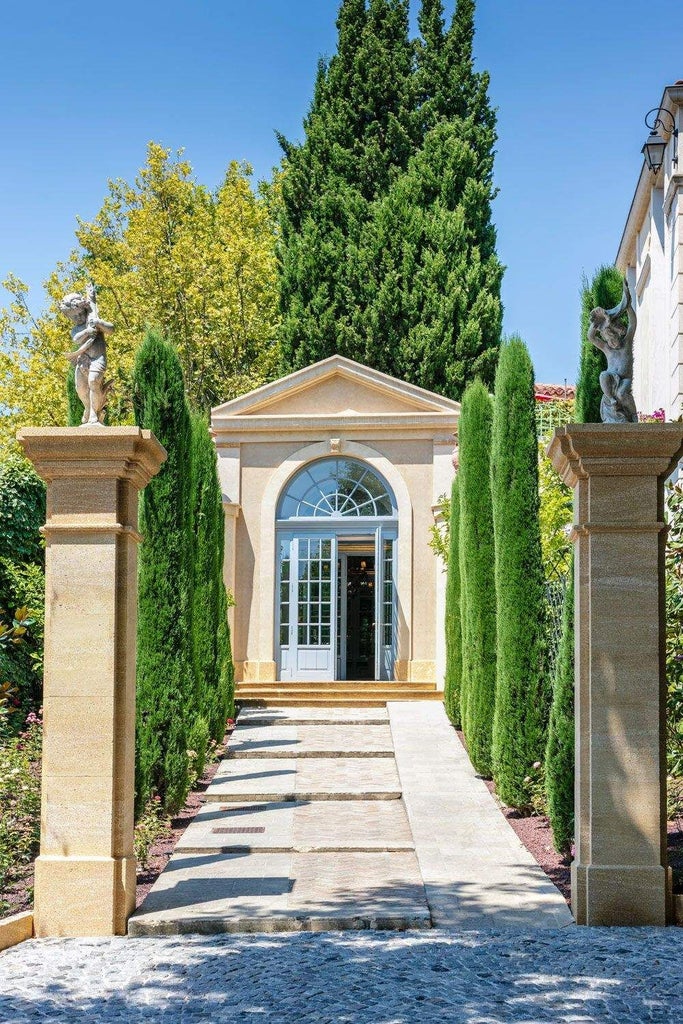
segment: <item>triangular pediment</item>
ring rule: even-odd
[[[341,356],[335,355],[230,401],[212,410],[212,419],[259,416],[286,417],[382,416],[448,413],[457,417],[460,407],[458,403],[397,379]]]

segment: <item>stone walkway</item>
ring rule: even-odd
[[[482,932],[453,932],[439,929],[406,933],[345,933],[81,940],[34,940],[0,953],[0,1021],[21,1024],[242,1024],[252,1021],[273,1024],[542,1024],[644,1024],[667,1024],[680,1021],[683,998],[683,929],[571,929],[562,930]]]
[[[483,928],[491,927],[554,928],[573,924],[565,902],[503,818],[483,782],[477,778],[439,703],[394,701],[385,709],[296,709],[277,711],[247,710],[241,713],[226,756],[207,792],[205,804],[180,841],[171,860],[128,927],[134,936],[185,933],[312,931],[348,929]]]

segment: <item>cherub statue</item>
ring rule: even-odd
[[[599,307],[591,311],[588,340],[605,354],[608,368],[600,374],[600,382],[603,393],[600,410],[601,418],[604,423],[639,422],[632,391],[633,361],[633,341],[637,322],[628,283],[624,280],[622,301],[617,306],[607,311]],[[627,322],[622,321],[626,312]]]
[[[112,386],[110,381],[105,381],[106,363],[106,336],[114,331],[113,325],[100,319],[97,306],[95,285],[90,283],[85,294],[71,293],[65,296],[58,307],[74,324],[71,335],[77,347],[74,351],[67,353],[67,357],[75,366],[75,380],[77,393],[84,406],[82,423],[86,425],[103,424],[107,398]]]

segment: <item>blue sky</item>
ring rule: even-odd
[[[76,215],[88,219],[98,211],[110,177],[132,178],[144,160],[146,143],[152,139],[172,148],[183,147],[200,181],[215,187],[231,159],[251,161],[259,177],[267,177],[280,156],[273,130],[297,139],[309,104],[318,55],[334,52],[337,0],[140,0],[112,5],[35,2],[5,5],[0,40],[0,138],[4,141],[0,172],[0,278],[11,270],[29,283],[35,310],[42,306],[41,282],[73,246]],[[683,24],[680,1],[592,0],[478,0],[477,66],[492,72],[491,95],[500,115],[496,181],[500,191],[494,210],[501,258],[507,267],[503,291],[506,333],[519,332],[529,344],[540,381],[574,380],[578,356],[578,295],[582,274],[614,258],[641,165],[645,112],[658,104],[665,85],[683,77]]]

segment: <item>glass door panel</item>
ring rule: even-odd
[[[332,536],[296,536],[290,539],[290,559],[281,556],[280,581],[280,637],[281,649],[280,678],[296,680],[317,679],[321,680],[334,679],[335,674],[336,590],[336,539]],[[282,655],[282,643],[287,632],[289,641],[286,669]],[[287,581],[289,585],[289,601],[284,601]]]

